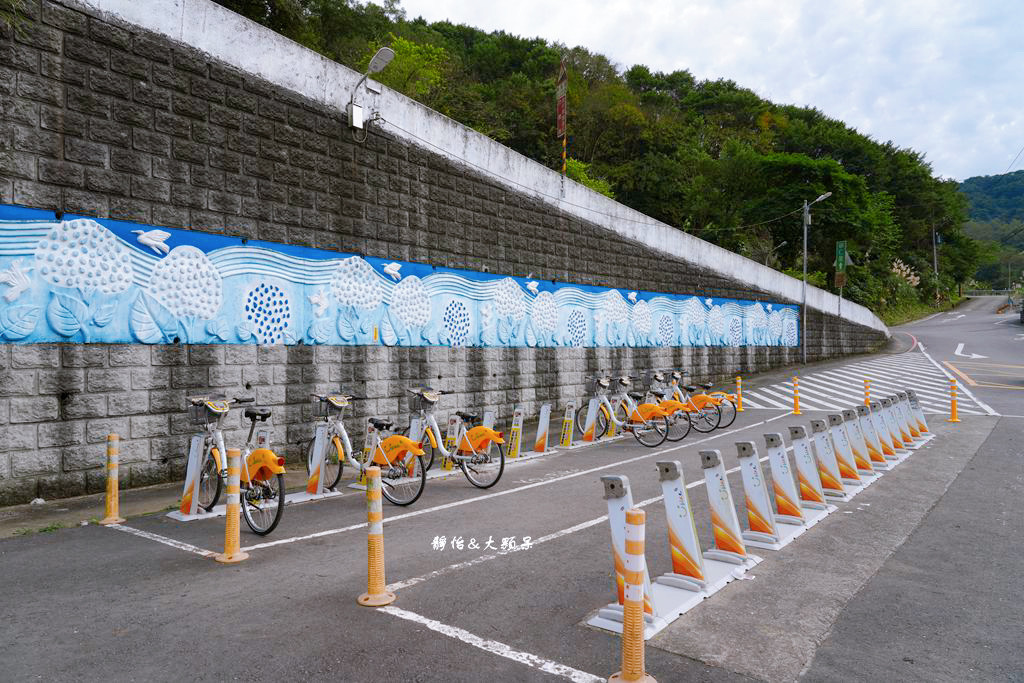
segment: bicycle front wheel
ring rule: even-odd
[[[694,429],[701,433],[708,433],[714,430],[718,425],[721,419],[721,413],[718,406],[708,403],[700,409],[688,413],[689,418]]]
[[[337,445],[329,441],[325,446],[324,460],[321,475],[325,490],[333,490],[341,479],[344,465],[344,457],[338,450]],[[310,441],[307,447],[305,459],[307,474],[311,472],[313,465],[315,439]]]
[[[505,464],[505,455],[504,444],[492,443],[490,453],[484,452],[463,458],[459,456],[458,461],[461,468],[468,481],[475,486],[482,489],[486,489],[495,485],[501,477]]]
[[[720,412],[720,420],[717,428],[726,428],[732,425],[737,416],[737,412],[735,404],[730,399],[724,399],[717,407]]]
[[[674,442],[680,441],[688,435],[691,429],[691,423],[686,413],[682,411],[678,411],[666,418],[669,423],[669,428],[667,436],[667,440]]]
[[[650,448],[658,446],[666,440],[669,429],[669,423],[667,417],[654,417],[644,422],[633,424],[633,433],[638,442],[645,446]]]
[[[197,487],[199,508],[206,512],[211,511],[218,502],[222,489],[222,481],[212,454],[208,451],[205,455],[200,468],[199,479]]]
[[[396,505],[403,506],[409,505],[416,501],[422,493],[426,483],[426,472],[422,456],[415,456],[407,455],[405,459],[390,466],[381,466],[382,495],[390,502]],[[410,474],[408,467],[408,458],[413,458],[413,469]]]
[[[285,502],[284,474],[278,474],[265,480],[255,481],[241,491],[241,501],[242,513],[248,526],[257,535],[264,536],[273,531],[279,523],[282,516]]]

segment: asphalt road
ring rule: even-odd
[[[619,637],[584,625],[591,613],[613,599],[610,539],[600,475],[625,474],[647,512],[647,560],[653,577],[670,569],[665,516],[654,463],[664,458],[681,460],[704,548],[710,544],[709,514],[697,452],[709,447],[721,449],[728,469],[737,466],[735,441],[750,440],[763,447],[762,434],[825,415],[807,411],[797,418],[781,408],[744,411],[732,429],[701,442],[693,433],[681,444],[646,450],[630,438],[511,465],[496,488],[475,490],[460,476],[432,482],[416,505],[403,509],[384,504],[387,575],[399,598],[390,612],[359,607],[354,599],[366,589],[365,501],[359,493],[287,508],[282,524],[266,542],[242,530],[251,558],[236,566],[220,566],[207,555],[223,546],[223,518],[182,523],[157,514],[130,519],[127,526],[147,536],[92,525],[0,541],[0,573],[7,591],[0,605],[0,680],[326,679],[364,681],[594,680],[619,670]],[[932,415],[934,440],[782,551],[758,551],[766,561],[668,627],[647,644],[647,670],[659,680],[1018,680],[1024,677],[1024,656],[1020,651],[1019,546],[1023,523],[1014,502],[1021,495],[1020,418],[972,415],[953,426]],[[956,344],[998,365],[1011,365],[1020,327],[993,314],[994,301],[964,306],[963,317],[936,318],[905,328],[892,349],[919,355],[921,342],[940,365],[948,359],[960,372]],[[1017,390],[982,385],[982,374],[970,374],[978,400],[1007,415],[1024,415]],[[501,553],[502,538],[533,541],[531,548]],[[729,477],[734,499],[743,500],[736,474]],[[463,538],[463,550],[450,547],[454,537]],[[440,535],[447,541],[444,551],[433,546]],[[483,550],[489,538],[499,551]]]

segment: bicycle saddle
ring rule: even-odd
[[[656,397],[660,399],[664,399],[666,396],[666,392],[659,390],[652,390],[652,394]]]
[[[713,383],[709,382],[700,385],[698,385],[702,387],[706,390],[710,390],[713,386]]]
[[[254,408],[249,408],[245,409],[244,414],[245,418],[255,422],[257,419],[264,422],[271,416],[272,412],[271,408],[259,407]]]
[[[672,370],[671,375],[673,379],[678,380],[682,378],[682,373],[678,371],[673,371]]]
[[[390,430],[393,425],[393,421],[375,418],[370,418],[369,422],[376,430],[381,431]]]
[[[633,398],[634,400],[641,401],[644,399],[644,394],[639,392],[627,392],[629,397]]]
[[[694,385],[685,385],[684,384],[683,389],[689,393],[692,393],[697,391],[697,387]]]
[[[473,414],[457,411],[456,415],[464,421],[473,424],[477,422],[478,418],[478,414]]]

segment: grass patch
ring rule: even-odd
[[[49,533],[67,527],[67,525],[63,522],[54,522],[38,529],[38,533]]]
[[[956,300],[935,305],[931,305],[918,302],[907,303],[887,308],[877,314],[887,326],[896,326],[916,320],[938,312],[949,311],[965,299],[956,299]]]
[[[26,536],[34,533],[34,530],[29,528],[20,528],[13,531],[13,536]]]

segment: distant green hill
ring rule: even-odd
[[[969,218],[974,221],[989,221],[993,220],[1010,221],[1017,219],[1024,219],[1024,169],[1007,174],[987,176],[978,176],[966,179],[960,184],[960,189],[969,198]]]

